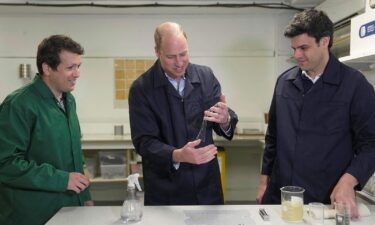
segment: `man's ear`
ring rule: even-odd
[[[159,58],[160,56],[160,50],[156,48],[156,45],[155,48],[154,47],[156,57]]]
[[[328,48],[329,43],[330,41],[330,37],[328,36],[324,37],[322,37],[320,41],[323,46]]]
[[[51,72],[51,67],[46,63],[42,63],[42,65],[43,75],[44,75],[48,76]]]

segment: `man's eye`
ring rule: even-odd
[[[69,70],[76,70],[80,68],[80,65],[73,65],[66,68]]]

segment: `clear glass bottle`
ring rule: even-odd
[[[127,195],[122,207],[121,216],[122,221],[127,224],[135,222],[140,221],[142,217],[142,206],[141,202],[136,193],[135,185],[140,190],[141,190],[138,182],[138,178],[139,174],[133,174],[128,177],[128,180]]]

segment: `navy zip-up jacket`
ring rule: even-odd
[[[293,185],[300,186],[306,189],[305,194],[305,203],[314,202],[330,203],[330,195],[341,176],[345,173],[353,175],[359,182],[358,188],[362,188],[373,173],[375,168],[375,97],[374,88],[359,71],[353,69],[338,61],[331,53],[329,61],[319,80],[305,94],[300,68],[295,67],[285,72],[278,78],[269,113],[269,124],[266,136],[266,144],[263,159],[262,174],[270,176],[270,181],[261,203],[270,204],[280,204],[280,190],[281,186]]]
[[[159,59],[155,64],[132,84],[129,95],[129,110],[132,140],[136,150],[142,157],[142,162],[144,178],[145,200],[145,205],[181,205],[210,204],[223,204],[223,198],[218,161],[215,159],[205,164],[197,165],[182,162],[177,170],[173,167],[172,155],[173,150],[182,147],[197,137],[203,118],[204,112],[219,101],[221,90],[220,84],[209,67],[192,64],[188,65],[185,76],[185,83],[184,96],[181,96],[168,80],[161,68]],[[200,147],[208,145],[213,143],[212,130],[228,139],[232,139],[234,129],[238,120],[236,114],[230,110],[232,134],[228,137],[216,123],[208,122],[205,142]]]

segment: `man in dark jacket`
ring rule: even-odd
[[[197,65],[189,63],[188,45],[186,35],[181,26],[175,23],[167,22],[158,26],[155,32],[155,52],[158,58],[153,66],[133,83],[129,95],[129,109],[132,140],[136,150],[142,157],[142,161],[144,177],[145,205],[172,205],[223,204],[223,198],[218,161],[216,157],[217,149],[213,144],[212,129],[219,135],[231,140],[237,121],[237,115],[229,109],[221,92],[220,84],[209,67]],[[202,126],[204,135],[197,139],[203,120],[207,121],[207,127]]]
[[[299,66],[286,71],[278,78],[275,89],[269,113],[269,125],[266,135],[266,145],[263,160],[262,173],[256,201],[266,204],[280,204],[280,187],[288,185],[300,186],[305,188],[305,203],[312,202],[319,202],[326,203],[343,202],[350,203],[353,218],[358,216],[355,198],[355,188],[361,189],[374,172],[375,164],[375,97],[374,88],[360,72],[339,62],[329,51],[332,44],[333,24],[324,12],[311,9],[297,14],[291,23],[286,29],[285,36],[291,38],[291,46],[294,51],[294,56]]]

